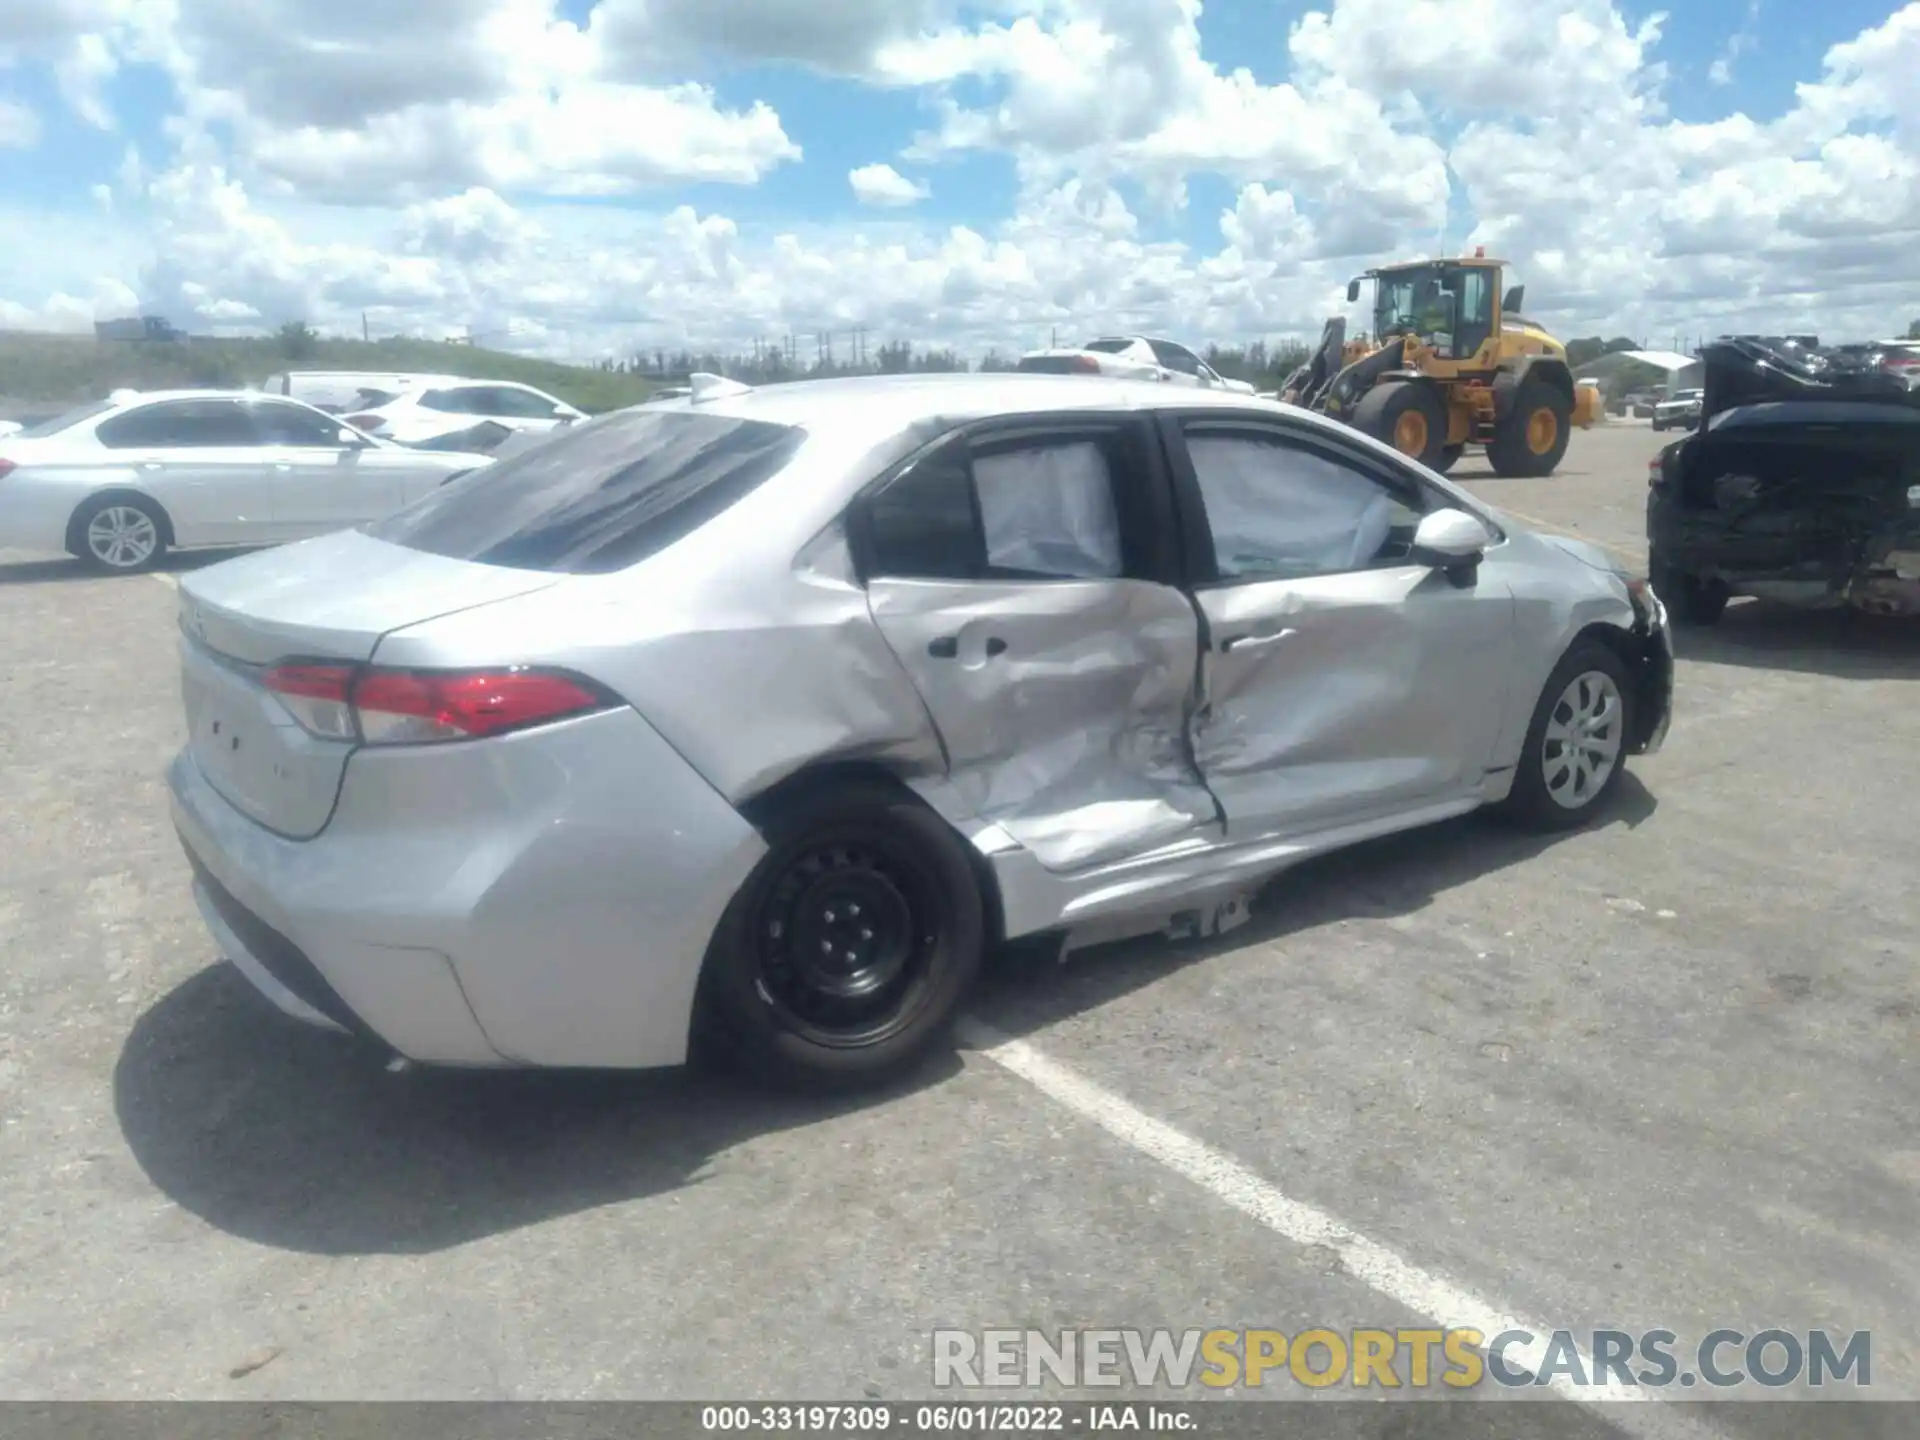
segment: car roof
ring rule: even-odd
[[[273,392],[250,389],[181,388],[147,391],[116,389],[107,398],[123,409],[158,402],[192,400],[227,400],[247,402],[268,401],[281,404],[292,404],[308,410],[314,407],[296,397]]]
[[[1344,435],[1353,433],[1339,422],[1295,407],[1239,393],[1192,388],[1171,389],[1163,384],[1106,377],[1004,372],[992,374],[961,373],[844,377],[781,383],[699,402],[689,397],[646,402],[653,408],[682,409],[813,429],[858,428],[879,438],[934,419],[961,422],[1004,415],[1170,409],[1254,409]]]

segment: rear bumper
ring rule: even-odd
[[[75,511],[87,493],[67,486],[54,486],[36,478],[26,465],[0,482],[0,548],[11,548],[47,554],[67,554],[67,530]]]
[[[757,833],[632,711],[611,711],[525,734],[455,746],[362,751],[350,762],[332,823],[313,841],[289,841],[263,828],[224,800],[184,751],[168,771],[174,822],[195,869],[196,898],[223,953],[276,1007],[307,1023],[356,1034],[417,1062],[461,1066],[530,1065],[635,1068],[677,1064],[684,1060],[693,998],[709,938],[722,910],[765,848]]]

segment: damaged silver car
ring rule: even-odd
[[[1052,934],[1070,945],[1169,928],[1207,934],[1245,919],[1248,894],[1276,871],[1328,849],[1493,805],[1547,828],[1574,827],[1604,809],[1629,755],[1658,749],[1668,724],[1673,665],[1661,600],[1590,546],[1529,532],[1383,445],[1325,418],[1248,396],[1050,376],[898,376],[746,388],[700,376],[688,397],[593,419],[454,482],[387,521],[182,576],[179,612],[189,743],[170,768],[173,814],[195,872],[195,895],[220,948],[257,988],[293,1017],[369,1038],[406,1059],[456,1066],[661,1067],[707,1046],[791,1083],[875,1081],[935,1047],[996,942]]]

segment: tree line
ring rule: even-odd
[[[719,374],[749,384],[771,384],[796,379],[872,374],[945,373],[1001,373],[1015,370],[1019,356],[992,348],[973,364],[951,347],[916,348],[910,341],[896,340],[877,345],[864,359],[819,355],[807,361],[774,346],[756,352],[736,353],[653,350],[620,360],[602,360],[598,368],[665,384],[682,383],[693,373]],[[1309,357],[1309,347],[1293,341],[1270,347],[1262,340],[1243,347],[1210,345],[1200,352],[1208,364],[1225,378],[1247,380],[1260,389],[1277,388],[1282,380]]]

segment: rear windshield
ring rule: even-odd
[[[55,435],[116,408],[116,402],[110,400],[90,403],[27,427],[16,433],[14,439],[37,439]]]
[[[439,489],[425,499],[368,528],[372,536],[427,553],[503,567],[578,574],[607,573],[637,563],[705,524],[788,466],[806,434],[793,427],[720,416],[633,409],[578,424]]]
[[[1133,340],[1124,338],[1103,338],[1088,342],[1083,348],[1087,350],[1105,353],[1122,353],[1132,347]]]

